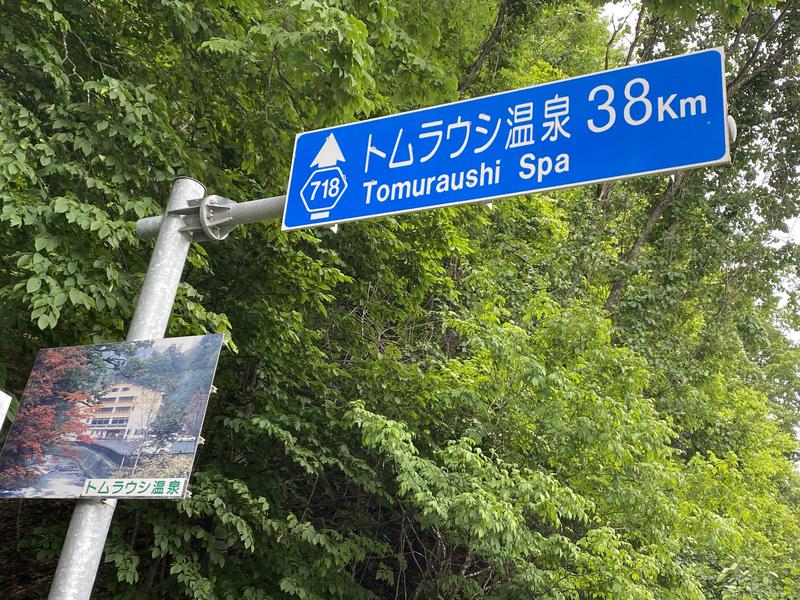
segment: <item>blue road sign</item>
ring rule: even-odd
[[[348,221],[481,201],[533,192],[729,161],[723,51],[713,49],[439,106],[299,134],[296,139],[283,222],[283,229],[324,226]]]

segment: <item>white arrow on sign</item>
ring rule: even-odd
[[[337,142],[332,132],[326,139],[322,147],[311,164],[312,167],[316,165],[321,168],[334,166],[340,161],[345,163],[345,159]]]

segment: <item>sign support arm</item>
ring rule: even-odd
[[[184,212],[184,226],[187,231],[192,231],[194,235],[193,241],[203,241],[209,239],[222,240],[234,228],[239,225],[281,219],[287,197],[283,195],[237,203],[227,198],[213,195],[203,199],[194,207]],[[157,237],[163,216],[154,216],[141,219],[136,223],[136,235],[142,239]]]

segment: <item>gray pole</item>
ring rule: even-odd
[[[192,239],[192,233],[184,230],[182,214],[190,205],[190,201],[203,199],[206,188],[195,180],[183,177],[174,181],[166,212],[161,220],[158,236],[134,315],[128,331],[127,340],[159,339],[164,337],[184,265]],[[80,499],[76,504],[48,598],[52,600],[89,600],[116,504],[116,499]]]

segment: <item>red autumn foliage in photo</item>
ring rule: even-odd
[[[74,439],[89,441],[85,431],[84,410],[92,400],[91,395],[80,387],[89,370],[88,357],[83,347],[44,349],[38,357],[24,393],[21,407],[7,440],[0,469],[0,485],[24,482],[30,480],[36,476],[44,458],[52,449]]]

